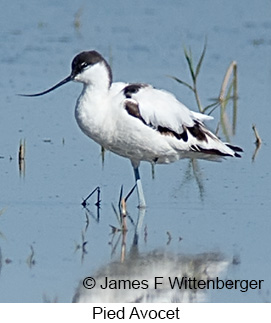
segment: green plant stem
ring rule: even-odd
[[[195,79],[194,84],[193,91],[195,95],[196,103],[197,101],[198,108],[201,113],[203,113],[203,111],[199,96],[197,88],[196,80]]]

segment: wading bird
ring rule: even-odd
[[[42,95],[54,90],[67,82],[74,81],[83,83],[83,89],[77,101],[75,109],[75,117],[80,128],[86,135],[105,148],[119,155],[130,159],[134,170],[138,196],[139,207],[145,207],[146,205],[139,173],[139,165],[142,160],[157,164],[169,163],[185,158],[214,159],[225,156],[240,157],[241,148],[223,142],[207,129],[203,122],[213,118],[203,114],[191,111],[176,99],[174,95],[164,90],[157,89],[148,84],[140,83],[130,84],[119,82],[113,83],[111,68],[105,59],[96,51],[84,51],[75,56],[71,65],[71,74],[63,80],[48,90],[36,94],[24,95],[33,97]]]

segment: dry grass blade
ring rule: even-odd
[[[169,245],[172,239],[172,237],[169,231],[166,232],[166,233],[168,237],[167,245]]]
[[[35,260],[35,254],[34,249],[32,245],[30,245],[31,252],[29,256],[27,257],[26,262],[30,269],[33,265],[35,265],[36,261]]]
[[[237,63],[236,61],[232,61],[227,70],[223,80],[219,96],[219,98],[221,101],[224,100],[225,96],[226,89],[228,85],[230,78],[230,77],[233,73],[234,70],[236,71],[237,68]],[[235,73],[233,74],[236,74],[236,72]],[[236,80],[235,82],[237,82]]]
[[[221,128],[225,137],[227,142],[230,142],[230,137],[231,129],[229,120],[225,110],[227,102],[226,101],[221,103],[220,114],[220,122]]]
[[[26,146],[26,142],[25,138],[23,141],[21,138],[20,142],[18,156],[19,172],[20,176],[25,176],[25,158]]]
[[[238,93],[237,68],[237,62],[233,67],[233,123],[232,128],[233,126],[233,133],[234,135],[236,131],[237,121],[237,107]]]
[[[25,149],[26,143],[25,138],[23,141],[21,138],[20,142],[19,149],[18,159],[19,157],[19,162],[20,162],[25,159]]]
[[[255,136],[256,140],[255,143],[258,148],[262,143],[261,137],[260,137],[255,125],[253,123],[252,128],[253,129]]]
[[[254,162],[256,158],[256,154],[257,155],[262,143],[261,137],[260,137],[255,125],[253,123],[252,127],[256,139],[255,143],[256,147],[252,157],[252,162]]]
[[[229,140],[229,130],[230,128],[232,134],[235,134],[237,121],[237,101],[238,97],[237,90],[237,63],[236,61],[232,61],[229,66],[225,74],[220,91],[219,96],[219,98],[221,106],[221,123],[224,135],[226,136],[227,140]],[[232,98],[233,102],[233,109],[232,126],[230,127],[224,123],[226,117],[225,114],[226,107],[228,103]],[[230,82],[230,80],[232,76],[232,80]]]

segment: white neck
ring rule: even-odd
[[[83,83],[85,91],[96,91],[103,92],[108,91],[111,85],[111,72],[107,67],[104,62],[100,62],[88,68],[81,73],[76,76],[74,80]]]

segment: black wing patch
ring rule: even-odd
[[[132,94],[135,94],[136,93],[142,88],[148,87],[149,85],[141,83],[133,83],[135,84],[131,84],[127,86],[123,89],[123,92],[125,96],[127,99],[131,99],[132,98]]]
[[[147,125],[145,121],[142,117],[139,110],[138,104],[132,101],[127,100],[125,103],[125,108],[129,115],[133,116],[133,117],[137,118],[142,121],[145,125]]]
[[[187,128],[191,135],[197,139],[197,140],[202,141],[208,142],[206,134],[203,127],[202,126],[197,120],[192,120],[195,122],[194,126],[190,127],[187,127]]]
[[[202,153],[212,155],[221,156],[225,157],[228,156],[232,157],[232,155],[230,154],[224,153],[217,149],[206,149],[201,147],[197,145],[192,145],[191,148],[193,151]],[[233,149],[234,155],[236,157],[241,158],[241,155],[235,152],[237,151]],[[239,147],[233,147],[238,149],[238,151],[242,151],[243,150]],[[232,149],[232,146],[227,144],[225,145]]]
[[[239,158],[243,157],[241,155],[236,152],[243,152],[243,149],[240,147],[236,146],[226,143],[226,147],[227,146],[234,151],[234,156]]]
[[[232,155],[225,153],[222,152],[217,149],[206,149],[201,147],[197,145],[192,145],[191,148],[193,151],[202,153],[210,155],[223,156],[232,156]],[[240,155],[237,157],[241,157]]]
[[[236,146],[226,143],[227,146],[231,149],[236,152],[243,152],[243,149],[240,147]]]
[[[181,139],[185,142],[187,142],[188,138],[187,132],[184,128],[184,131],[180,134],[179,134],[172,130],[166,127],[158,126],[157,131],[158,131],[163,135],[173,136],[177,138],[178,140],[182,140]]]

